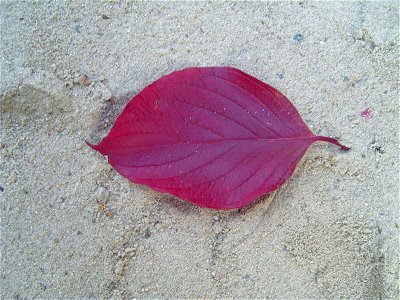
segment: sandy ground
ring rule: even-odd
[[[1,121],[0,136],[1,176],[1,299],[62,298],[220,298],[224,297],[273,298],[397,298],[399,294],[398,278],[399,262],[399,127],[398,79],[399,65],[399,7],[397,1],[332,3],[316,2],[242,3],[128,3],[89,1],[64,2],[46,1],[1,1]],[[189,66],[235,66],[273,85],[288,96],[315,133],[335,137],[353,149],[344,153],[334,146],[320,143],[310,149],[289,181],[277,191],[240,211],[223,212],[201,209],[172,197],[129,182],[114,171],[105,158],[86,146],[85,139],[95,140],[104,136],[128,98],[162,75]]]

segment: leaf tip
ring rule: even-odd
[[[343,145],[341,144],[340,143],[341,150],[346,151],[347,151],[351,150],[351,148]]]

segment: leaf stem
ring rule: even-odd
[[[350,150],[350,148],[339,143],[336,139],[328,137],[322,136],[315,136],[316,141],[323,141],[334,144],[340,147],[341,147],[341,149],[346,151],[349,150]]]

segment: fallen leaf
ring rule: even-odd
[[[133,182],[146,185],[158,191],[169,193],[203,207],[218,209],[230,209],[243,207],[261,196],[278,188],[287,180],[310,145],[317,141],[325,141],[340,146],[344,151],[349,149],[332,138],[314,135],[302,120],[297,110],[282,93],[265,83],[237,69],[229,67],[206,67],[204,68],[190,68],[174,72],[159,79],[148,86],[131,100],[117,119],[110,133],[97,145],[88,144],[94,149],[107,156],[110,164],[121,174]]]

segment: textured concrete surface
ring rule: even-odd
[[[61,2],[1,1],[1,34],[0,144],[1,258],[0,294],[2,299],[61,298],[223,298],[397,298],[399,294],[398,277],[399,257],[399,102],[399,2],[279,2],[271,3],[175,2],[129,3],[90,1]],[[113,170],[106,160],[86,146],[85,139],[94,140],[104,136],[128,98],[162,75],[189,66],[222,66],[235,66],[271,84],[288,96],[315,133],[335,137],[353,149],[344,153],[333,146],[320,143],[310,149],[289,181],[274,193],[239,211],[220,212],[198,208],[174,198],[128,182]]]

